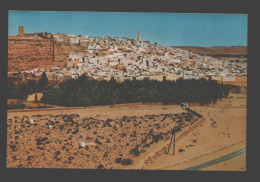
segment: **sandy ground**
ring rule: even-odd
[[[150,153],[158,148],[162,147],[162,142],[169,140],[171,129],[177,126],[184,128],[193,124],[198,118],[183,110],[178,106],[166,106],[158,104],[147,105],[143,104],[124,104],[126,105],[108,106],[101,106],[95,107],[59,110],[47,109],[27,112],[13,111],[8,111],[8,124],[7,167],[14,167],[37,168],[78,168],[97,169],[99,165],[103,165],[106,169],[121,169],[132,168]],[[133,164],[125,165],[120,160],[131,159]],[[136,148],[138,146],[137,156],[129,151]],[[87,145],[79,148],[79,142],[83,142]],[[116,162],[116,158],[120,158],[118,162]],[[33,119],[33,123],[29,122]]]
[[[91,168],[95,169],[101,164],[108,169],[163,169],[172,170],[184,169],[221,156],[236,150],[240,147],[246,146],[246,95],[235,95],[218,102],[214,105],[206,106],[200,106],[192,105],[191,108],[202,114],[205,118],[202,123],[195,124],[200,120],[194,116],[187,121],[188,114],[180,106],[155,104],[147,105],[139,103],[135,104],[124,104],[113,106],[102,106],[82,108],[51,110],[51,109],[26,112],[14,111],[8,111],[8,144],[7,167],[46,168]],[[201,170],[227,170],[231,165],[236,165],[232,170],[246,170],[245,162],[245,158],[239,156],[231,160]],[[171,136],[170,131],[173,127],[181,125],[182,130],[176,134],[176,138],[186,131],[189,131],[180,140],[176,141],[175,155],[172,155],[172,148],[169,154],[160,152],[168,146]],[[127,159],[131,159],[133,163],[130,165],[123,165],[122,162],[115,163],[116,158]],[[137,145],[140,153],[137,157],[129,152]],[[153,136],[161,134],[162,138],[157,142],[153,142]],[[84,141],[88,147],[79,148],[79,141]],[[27,121],[34,119],[35,123],[31,124]],[[205,155],[201,155],[211,151],[215,151]],[[149,147],[144,147],[145,144],[150,144]],[[107,122],[108,117],[111,121]]]
[[[244,171],[246,170],[245,165],[246,167],[246,154],[244,154],[228,161],[224,162],[218,164],[204,169],[204,170],[217,171],[221,170],[222,171]]]
[[[26,112],[22,112],[13,110],[9,110],[8,113],[8,117],[10,118],[16,116],[21,117],[25,115],[29,116],[39,114],[43,115],[48,114],[78,114],[82,117],[94,117],[98,116],[98,117],[103,119],[109,117],[113,118],[126,116],[140,116],[148,114],[152,114],[157,113],[155,114],[178,113],[183,112],[183,109],[181,107],[174,105],[170,105],[154,104],[150,105],[148,104],[146,105],[141,103],[138,103],[134,104],[121,104],[113,106],[114,107],[108,106],[96,106],[83,108],[79,108],[61,109],[63,108],[57,109],[46,109],[38,110],[27,112],[28,110]]]
[[[229,153],[238,149],[238,147],[246,146],[246,95],[234,95],[226,99],[222,99],[222,101],[214,105],[206,106],[190,106],[195,110],[201,114],[206,117],[206,122],[203,123],[201,127],[197,128],[190,133],[184,138],[180,141],[176,143],[176,151],[180,149],[185,150],[182,152],[177,152],[173,155],[168,155],[164,154],[158,157],[154,158],[150,164],[145,166],[144,169],[162,169],[175,170],[184,169],[192,166],[197,165],[206,161],[217,158]],[[226,170],[226,165],[221,165],[220,164],[213,167],[206,170]],[[234,168],[241,171],[246,170],[245,162],[240,157],[240,168]],[[201,155],[208,152],[211,152],[206,155]],[[222,147],[229,146],[223,150]],[[192,147],[188,146],[192,144]],[[228,161],[225,163],[229,163]]]

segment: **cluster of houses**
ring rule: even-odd
[[[87,56],[81,52],[73,52],[69,54],[68,59],[63,61],[67,64],[64,68],[54,67],[49,70],[45,70],[37,68],[30,70],[22,71],[18,73],[9,73],[9,77],[15,77],[14,74],[21,79],[38,79],[43,72],[45,72],[49,80],[52,80],[55,84],[70,79],[75,79],[84,74],[95,79],[102,80],[110,80],[112,77],[119,81],[123,81],[127,79],[136,79],[138,80],[146,78],[162,81],[163,80],[175,80],[181,77],[185,79],[193,79],[206,78],[210,77],[219,81],[235,81],[237,76],[247,76],[247,62],[239,61],[222,61],[212,57],[198,55],[183,49],[157,45],[157,43],[151,43],[148,41],[143,41],[121,37],[91,37],[80,35],[52,34],[53,37],[56,42],[75,44],[86,49],[87,51]]]

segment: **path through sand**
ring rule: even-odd
[[[215,159],[233,152],[242,147],[246,147],[246,96],[237,94],[232,97],[226,98],[214,105],[206,106],[191,106],[191,108],[195,110],[206,118],[206,122],[203,123],[202,126],[195,129],[179,142],[176,142],[176,151],[175,155],[165,154],[155,157],[148,165],[144,166],[144,169],[156,169],[179,170],[201,164],[204,162]],[[220,167],[210,167],[204,169],[206,170],[227,170],[228,161],[224,161],[226,165],[216,164]],[[239,157],[236,162],[240,161],[240,168],[236,170],[246,170],[246,164],[245,157]],[[229,146],[222,150],[218,150],[225,146]],[[210,152],[207,156],[202,154]],[[179,152],[180,149],[184,151]],[[210,151],[216,151],[211,153]]]

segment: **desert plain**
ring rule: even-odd
[[[7,137],[7,168],[60,168],[83,169],[114,169],[159,170],[187,170],[246,171],[246,129],[247,97],[243,94],[232,94],[214,104],[206,105],[192,104],[189,108],[201,114],[203,119],[193,115],[178,105],[164,105],[160,103],[142,104],[144,103],[124,104],[109,106],[97,106],[81,108],[59,108],[16,110],[8,110]],[[171,145],[168,155],[164,152],[168,150],[173,128],[176,132],[175,149]]]

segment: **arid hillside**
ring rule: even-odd
[[[220,47],[195,47],[185,46],[181,46],[177,48],[179,48],[184,49],[190,51],[191,51],[194,53],[202,55],[206,55],[216,57],[222,57],[220,58],[226,57],[237,58],[241,58],[241,56],[245,58],[247,57],[247,47],[245,46],[238,46],[224,47],[226,46]]]
[[[83,52],[87,55],[86,50],[76,45],[72,45],[66,44],[55,43],[54,48],[54,53],[55,57],[53,62],[53,42],[50,40],[30,40],[8,39],[8,71],[26,70],[36,68],[36,67],[43,68],[48,68],[54,66],[60,66],[61,68],[65,66],[65,61],[69,59],[69,54],[72,52],[79,52],[77,51]]]

